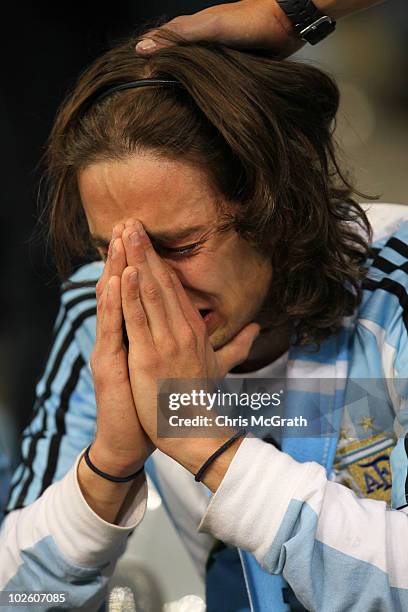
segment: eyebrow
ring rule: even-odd
[[[187,238],[192,234],[205,231],[207,227],[201,225],[198,225],[178,230],[159,232],[146,232],[153,243],[160,243],[173,242]],[[90,236],[91,243],[96,248],[103,248],[108,249],[110,241],[102,236],[97,234]]]

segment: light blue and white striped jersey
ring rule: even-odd
[[[408,555],[403,544],[408,537],[407,494],[407,470],[408,366],[408,226],[408,214],[399,207],[384,236],[376,241],[362,301],[354,320],[323,344],[317,355],[295,347],[289,351],[287,378],[332,378],[346,383],[333,391],[334,407],[342,431],[339,439],[324,441],[313,439],[283,441],[282,451],[259,439],[247,438],[240,446],[221,485],[205,508],[202,491],[189,473],[156,450],[148,467],[171,515],[195,562],[203,563],[214,538],[239,549],[251,609],[265,612],[291,609],[282,595],[285,580],[305,609],[322,611],[363,610],[387,611],[408,609]],[[95,284],[103,268],[100,262],[82,267],[70,280],[89,283],[87,287],[63,286],[60,310],[56,321],[53,344],[44,373],[38,384],[33,417],[22,437],[22,462],[13,476],[6,517],[0,532],[0,591],[39,590],[68,592],[71,604],[65,609],[98,610],[104,598],[104,588],[130,533],[142,521],[146,498],[146,485],[137,493],[118,526],[106,523],[87,506],[76,479],[76,465],[95,434],[96,410],[89,360],[95,336]],[[346,402],[353,379],[387,379],[385,400],[375,417],[356,411]],[[392,474],[392,508],[386,502]],[[306,391],[299,399],[308,410],[308,397]],[[353,448],[356,431],[363,444]],[[385,452],[391,450],[391,469]],[[373,464],[362,469],[362,462]]]

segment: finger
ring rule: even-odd
[[[124,227],[127,228],[133,226],[137,223],[137,220],[135,218],[131,217],[125,221]]]
[[[126,251],[128,255],[128,262],[132,265],[138,265],[141,259],[137,249],[142,248],[144,252],[144,258],[147,263],[151,273],[159,285],[162,295],[168,327],[172,330],[173,337],[183,336],[192,332],[192,328],[186,318],[183,309],[180,304],[175,287],[175,281],[178,280],[175,273],[161,258],[155,250],[148,236],[140,222],[134,222],[124,233],[123,237],[126,247]],[[136,248],[134,244],[133,232],[138,232],[138,240],[140,236],[140,243]]]
[[[163,290],[168,289],[166,305],[169,308],[168,315],[169,320],[174,315],[181,305],[183,320],[187,321],[190,327],[194,329],[202,324],[203,322],[198,310],[193,306],[186,293],[176,273],[168,266],[163,261],[156,252],[143,226],[139,220],[131,218],[124,223],[126,227],[122,236],[125,248],[128,264],[136,267],[140,267],[141,263],[147,261],[152,271],[159,281],[162,280]],[[168,273],[172,282],[170,287],[169,279],[165,277]],[[175,325],[180,324],[182,320],[178,320]]]
[[[257,323],[250,323],[239,332],[229,343],[225,345],[215,353],[221,377],[223,377],[234,367],[247,359],[254,341],[259,333],[260,327]]]
[[[130,219],[125,223],[126,227],[122,237],[125,247],[127,260],[129,264],[140,268],[142,262],[149,262],[152,273],[158,280],[164,297],[164,304],[169,328],[173,330],[172,335],[176,343],[192,345],[191,335],[195,335],[196,343],[206,337],[206,326],[199,312],[192,304],[175,272],[168,266],[163,261],[155,251],[151,242],[141,223],[136,219]],[[160,343],[160,334],[156,333],[155,342]],[[163,331],[163,326],[157,332]]]
[[[145,249],[142,242],[143,236],[141,232],[142,224],[135,220],[129,220],[126,224],[125,230],[122,235],[122,239],[125,250],[126,258],[128,266],[137,267],[142,266],[146,264]]]
[[[112,257],[114,242],[112,238],[109,244],[107,256],[103,272],[97,283],[96,287],[97,307],[97,314],[99,311],[99,322],[102,323],[104,314],[104,310],[106,303],[106,299],[109,279],[112,273],[111,269]]]
[[[121,292],[123,313],[126,325],[126,329],[129,340],[129,347],[135,347],[142,354],[152,350],[154,346],[152,336],[149,328],[146,314],[140,298],[139,274],[137,269],[133,267],[126,267],[122,275],[121,282]]]
[[[110,260],[112,244],[112,240],[109,245],[107,256],[102,273],[98,280],[96,284],[96,299],[99,299],[103,293],[107,283],[109,276]]]
[[[284,57],[296,51],[303,44],[295,34],[289,20],[277,4],[268,0],[243,0],[229,4],[223,4],[208,8],[192,15],[185,15],[177,17],[159,28],[146,33],[143,39],[136,46],[136,52],[141,55],[150,55],[161,48],[175,44],[167,40],[162,30],[167,29],[179,35],[188,42],[211,41],[237,48],[267,49],[278,53]]]
[[[126,255],[124,246],[123,242],[121,238],[115,238],[113,242],[111,250],[109,276],[121,276],[127,264],[126,259]]]
[[[192,329],[199,335],[206,332],[206,326],[198,309],[193,305],[176,273],[172,277],[176,294],[185,317]]]
[[[113,238],[109,245],[108,256],[103,273],[99,280],[96,288],[97,302],[96,338],[97,341],[101,333],[100,329],[104,314],[104,310],[106,303],[107,288],[109,280],[112,275],[116,275],[120,277],[126,265],[126,259],[122,240],[118,238]],[[116,226],[113,231],[113,236],[120,232],[120,226]]]
[[[139,275],[140,298],[145,312],[153,339],[156,346],[160,346],[174,338],[178,331],[172,320],[177,304],[171,278],[163,267],[158,279],[153,273],[150,263],[156,259],[156,268],[158,265],[157,256],[141,223],[137,221],[133,226],[126,228],[123,234],[123,241],[125,246],[127,262],[138,269]]]
[[[98,345],[101,337],[101,329],[103,318],[105,301],[106,299],[107,285],[106,283],[103,293],[98,296],[97,303],[96,326],[96,332],[95,345]]]
[[[192,15],[185,15],[179,16],[166,23],[162,27],[183,37],[186,41],[193,42],[201,40],[217,40],[220,33],[220,19],[222,19],[222,11],[217,10],[222,7],[214,7],[209,9],[205,9]],[[136,52],[142,54],[149,54],[159,49],[174,44],[160,36],[162,28],[158,28],[147,33],[142,40],[136,46]]]
[[[123,350],[123,343],[122,324],[123,316],[122,311],[121,296],[120,277],[115,275],[109,278],[106,288],[106,293],[104,297],[104,304],[102,321],[100,331],[101,335],[100,340],[100,347],[103,352],[111,355],[116,354]]]
[[[124,228],[124,223],[119,223],[114,226],[112,232],[112,237],[110,242],[106,261],[104,269],[96,285],[96,294],[97,300],[103,292],[107,282],[109,278],[111,257],[111,249],[113,245],[114,240],[122,235]]]

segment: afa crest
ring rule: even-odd
[[[378,434],[362,440],[354,440],[349,444],[343,443],[337,454],[334,466],[337,480],[350,487],[361,497],[382,500],[390,504],[391,496],[391,484],[390,455],[395,445],[395,440],[382,434]]]

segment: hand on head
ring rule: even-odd
[[[189,42],[210,41],[241,49],[259,49],[268,50],[282,58],[289,56],[303,46],[304,42],[295,32],[293,24],[277,0],[241,0],[227,4],[220,4],[203,10],[191,15],[178,16],[162,26],[147,33],[136,47],[136,52],[142,55],[148,55],[170,43],[159,36],[162,29],[170,30]],[[314,0],[313,3],[317,10],[333,19],[343,17],[376,4],[382,0]],[[289,1],[284,4],[289,15],[293,14],[293,8],[299,9],[300,3],[293,3]]]
[[[275,0],[243,0],[229,4],[222,4],[208,8],[191,15],[180,16],[161,26],[190,42],[209,41],[237,48],[267,49],[282,57],[292,54],[304,44],[296,35],[288,18],[279,6]],[[160,36],[162,27],[147,33],[136,47],[136,52],[142,55],[147,55],[169,44]]]

